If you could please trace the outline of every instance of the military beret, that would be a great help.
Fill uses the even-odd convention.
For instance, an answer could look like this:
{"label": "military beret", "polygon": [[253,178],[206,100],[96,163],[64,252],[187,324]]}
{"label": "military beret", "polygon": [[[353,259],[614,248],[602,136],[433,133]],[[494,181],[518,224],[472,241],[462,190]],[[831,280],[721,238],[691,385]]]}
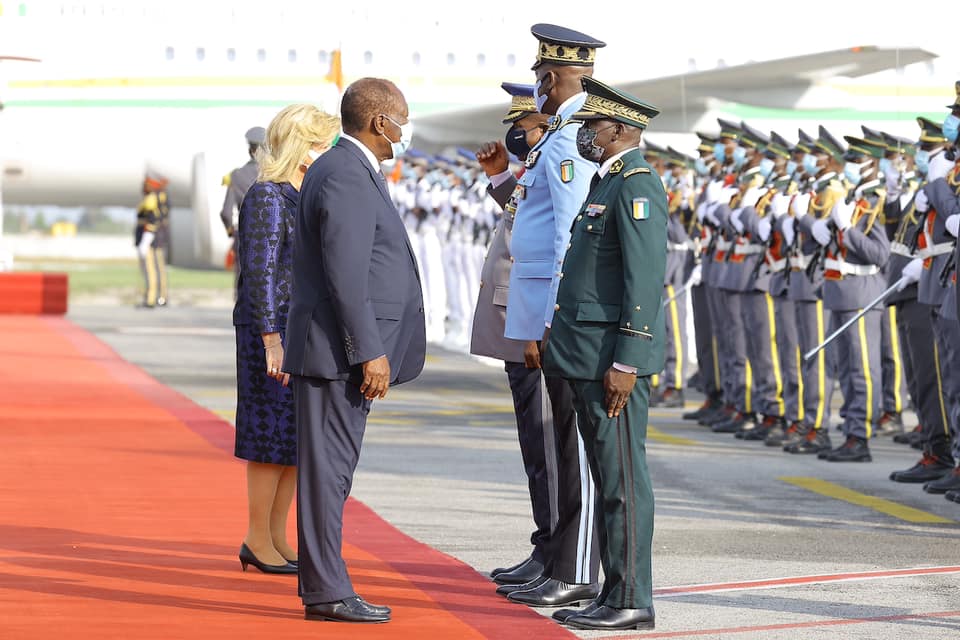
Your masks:
{"label": "military beret", "polygon": [[593,66],[595,59],[596,49],[605,47],[606,43],[580,32],[567,28],[551,24],[539,23],[531,26],[531,32],[539,42],[536,62],[531,69],[536,69],[540,64],[547,63],[562,65],[585,66]]}
{"label": "military beret", "polygon": [[588,76],[582,76],[581,81],[582,86],[587,95],[585,101],[580,110],[570,117],[575,120],[611,119],[632,126],[645,129],[650,120],[660,114],[659,109],[643,102],[633,96],[618,90]]}
{"label": "military beret", "polygon": [[527,115],[537,112],[534,96],[534,85],[504,82],[500,85],[511,97],[511,104],[507,113],[502,120],[503,124],[513,123]]}

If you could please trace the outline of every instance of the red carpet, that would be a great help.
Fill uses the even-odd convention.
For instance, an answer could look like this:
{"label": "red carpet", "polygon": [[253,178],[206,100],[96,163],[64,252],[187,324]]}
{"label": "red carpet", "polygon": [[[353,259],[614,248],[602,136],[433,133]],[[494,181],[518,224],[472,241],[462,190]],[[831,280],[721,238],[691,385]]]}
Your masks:
{"label": "red carpet", "polygon": [[0,482],[0,639],[189,638],[347,638],[458,639],[569,638],[573,635],[528,609],[511,605],[493,593],[493,584],[466,565],[405,536],[356,500],[347,505],[344,552],[358,591],[371,601],[392,606],[394,621],[385,625],[350,625],[303,621],[294,577],[241,573],[236,554],[246,523],[244,465],[232,457],[232,427],[123,360],[92,335],[59,317],[0,316]]}

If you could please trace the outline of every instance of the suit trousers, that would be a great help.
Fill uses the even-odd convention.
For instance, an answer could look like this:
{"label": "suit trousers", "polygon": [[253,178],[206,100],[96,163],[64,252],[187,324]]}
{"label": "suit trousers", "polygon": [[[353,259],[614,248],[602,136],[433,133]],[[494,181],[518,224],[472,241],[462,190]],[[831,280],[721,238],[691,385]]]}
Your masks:
{"label": "suit trousers", "polygon": [[297,509],[299,556],[299,593],[305,605],[337,601],[356,595],[342,557],[342,530],[344,505],[351,489],[371,402],[363,397],[358,386],[348,381],[292,376],[298,442]]}
{"label": "suit trousers", "polygon": [[566,583],[593,583],[598,581],[599,561],[599,544],[595,534],[597,517],[595,512],[596,490],[589,468],[583,442],[577,427],[577,415],[574,409],[574,396],[569,382],[561,377],[545,376],[545,383],[552,409],[557,473],[557,523],[548,545],[544,574]]}
{"label": "suit trousers", "polygon": [[800,352],[795,303],[785,296],[773,297],[776,325],[776,339],[783,389],[782,395],[787,423],[802,422],[803,418],[803,408],[800,395],[801,389],[801,381],[802,357]]}
{"label": "suit trousers", "polygon": [[950,430],[947,409],[947,403],[941,371],[940,355],[933,329],[933,323],[929,306],[921,304],[914,298],[898,302],[896,316],[903,349],[903,359],[908,380],[907,385],[911,392],[924,436],[924,452],[943,458],[951,458],[950,447]]}
{"label": "suit trousers", "polygon": [[[665,365],[662,385],[662,389],[674,389],[678,391],[682,390],[686,382],[685,371],[686,319],[686,294],[668,303],[664,311],[666,326]],[[676,288],[671,284],[664,286],[663,301],[670,300],[676,293]]]}
{"label": "suit trousers", "polygon": [[882,388],[883,392],[882,407],[884,412],[895,413],[900,413],[905,409],[906,390],[901,339],[898,332],[897,313],[897,307],[892,305],[885,308],[881,324],[881,340]]}
{"label": "suit trousers", "polygon": [[602,504],[599,529],[601,558],[605,579],[598,601],[610,607],[635,609],[652,606],[652,543],[654,520],[654,496],[646,461],[645,448],[648,414],[649,378],[639,378],[619,417],[607,418],[603,381],[572,380],[580,429]]}
{"label": "suit trousers", "polygon": [[541,369],[527,368],[524,363],[505,362],[505,368],[512,394],[520,449],[528,484],[535,528],[531,536],[531,543],[534,547],[532,557],[542,563],[546,560],[546,550],[558,519],[557,506],[557,460],[553,422],[553,415]]}
{"label": "suit trousers", "polygon": [[[825,426],[829,427],[830,408],[836,377],[836,346],[830,345],[808,361],[803,361],[801,372],[802,386],[801,401],[803,408],[803,423],[806,427],[819,430]],[[800,352],[805,354],[826,340],[830,311],[825,310],[822,300],[815,301],[794,301]]]}
{"label": "suit trousers", "polygon": [[717,397],[721,394],[719,361],[716,356],[716,339],[713,333],[712,320],[707,295],[707,289],[705,285],[698,285],[690,289],[694,325],[696,352],[699,373],[702,385],[702,392],[709,397]]}
{"label": "suit trousers", "polygon": [[748,392],[751,397],[747,404],[747,411],[759,412],[766,416],[784,417],[783,384],[777,340],[777,330],[773,298],[767,293],[758,290],[735,294],[740,297],[745,347],[751,375],[748,384],[752,385]]}
{"label": "suit trousers", "polygon": [[[880,334],[883,312],[875,307],[835,339],[838,368],[844,399],[841,414],[844,418],[843,431],[845,435],[866,439],[872,438],[874,425],[881,415],[882,399]],[[859,310],[836,310],[831,312],[830,323],[831,333],[854,316]]]}

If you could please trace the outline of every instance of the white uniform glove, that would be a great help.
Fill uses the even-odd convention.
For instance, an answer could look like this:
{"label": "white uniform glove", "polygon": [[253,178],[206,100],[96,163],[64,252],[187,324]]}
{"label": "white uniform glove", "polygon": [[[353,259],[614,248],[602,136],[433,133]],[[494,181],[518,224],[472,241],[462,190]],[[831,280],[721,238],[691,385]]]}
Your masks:
{"label": "white uniform glove", "polygon": [[845,230],[852,226],[852,217],[856,206],[855,202],[846,203],[843,199],[835,204],[831,212],[831,217],[840,230]]}
{"label": "white uniform glove", "polygon": [[704,220],[706,210],[708,205],[705,201],[698,206],[696,210],[696,214],[698,222],[702,224]]}
{"label": "white uniform glove", "polygon": [[771,201],[770,207],[770,211],[774,216],[778,218],[786,214],[788,211],[790,203],[790,197],[782,193],[776,193]]}
{"label": "white uniform glove", "polygon": [[923,269],[923,258],[916,258],[904,266],[902,273],[902,280],[896,291],[901,291],[912,284],[918,282]]}
{"label": "white uniform glove", "polygon": [[796,219],[793,217],[788,217],[783,220],[781,229],[786,245],[789,246],[793,244],[795,237],[795,227]]}
{"label": "white uniform glove", "polygon": [[702,268],[700,264],[696,264],[690,275],[689,281],[691,284],[691,286],[697,286],[701,284],[702,280]]}
{"label": "white uniform glove", "polygon": [[731,212],[730,220],[731,224],[737,232],[738,234],[742,234],[744,229],[744,225],[740,220],[740,216],[743,210],[739,207]]}
{"label": "white uniform glove", "polygon": [[721,190],[720,197],[720,202],[723,204],[729,204],[731,200],[735,195],[739,193],[739,188],[734,186],[730,187],[726,187]]}
{"label": "white uniform glove", "polygon": [[707,221],[714,225],[719,225],[719,220],[714,214],[715,210],[718,205],[715,202],[714,204],[708,205],[705,211],[705,217]]}
{"label": "white uniform glove", "polygon": [[923,189],[919,189],[915,197],[914,202],[915,207],[918,212],[922,213],[926,213],[929,208],[929,201],[927,195]]}
{"label": "white uniform glove", "polygon": [[948,217],[945,222],[945,226],[947,231],[954,237],[958,237],[958,230],[960,230],[960,214],[953,214]]}
{"label": "white uniform glove", "polygon": [[829,228],[826,220],[821,219],[814,222],[811,230],[815,240],[821,245],[825,246],[830,243],[832,237],[832,233]]}
{"label": "white uniform glove", "polygon": [[772,226],[769,217],[766,217],[759,220],[757,224],[758,228],[758,236],[762,242],[766,242],[769,238]]}
{"label": "white uniform glove", "polygon": [[955,162],[946,158],[946,153],[942,151],[932,157],[929,161],[929,166],[927,174],[928,182],[932,182],[937,179],[945,177],[949,171],[953,168]]}
{"label": "white uniform glove", "polygon": [[809,204],[811,197],[810,192],[797,194],[794,198],[791,207],[791,211],[795,217],[799,218],[802,217],[808,213]]}
{"label": "white uniform glove", "polygon": [[145,231],[142,235],[140,241],[137,246],[137,250],[141,256],[146,256],[148,250],[151,246],[153,242],[155,237],[155,232]]}
{"label": "white uniform glove", "polygon": [[743,206],[755,206],[759,200],[764,190],[760,187],[751,187],[745,192],[741,201]]}
{"label": "white uniform glove", "polygon": [[720,180],[715,180],[707,184],[706,191],[706,201],[709,203],[714,203],[719,201],[723,187],[723,182]]}

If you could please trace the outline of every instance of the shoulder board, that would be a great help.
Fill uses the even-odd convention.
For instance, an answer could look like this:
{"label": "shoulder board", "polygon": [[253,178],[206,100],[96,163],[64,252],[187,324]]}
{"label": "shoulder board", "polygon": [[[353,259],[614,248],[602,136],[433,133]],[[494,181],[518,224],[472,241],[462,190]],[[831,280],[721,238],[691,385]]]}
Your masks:
{"label": "shoulder board", "polygon": [[228,186],[231,184],[232,176],[232,172],[227,174],[222,178],[222,186]]}
{"label": "shoulder board", "polygon": [[627,171],[623,173],[623,178],[625,179],[629,177],[634,175],[645,174],[650,174],[651,172],[649,168],[643,167],[637,167],[639,168],[634,168]]}
{"label": "shoulder board", "polygon": [[568,125],[573,124],[579,124],[580,122],[581,121],[570,119],[566,119],[568,120],[565,120],[561,123],[560,124],[558,128],[562,128]]}
{"label": "shoulder board", "polygon": [[609,169],[609,173],[613,175],[620,173],[623,168],[623,160],[618,158],[611,166]]}
{"label": "shoulder board", "polygon": [[549,118],[548,123],[548,132],[557,130],[560,126],[560,121],[559,116],[554,115]]}

